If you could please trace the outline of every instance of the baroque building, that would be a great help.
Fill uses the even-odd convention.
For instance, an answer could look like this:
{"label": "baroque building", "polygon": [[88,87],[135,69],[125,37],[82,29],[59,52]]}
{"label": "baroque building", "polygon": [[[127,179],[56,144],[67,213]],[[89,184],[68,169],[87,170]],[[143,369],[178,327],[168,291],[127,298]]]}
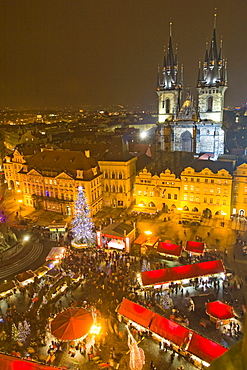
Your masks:
{"label": "baroque building", "polygon": [[6,157],[4,164],[5,175],[9,188],[13,188],[19,192],[24,205],[38,209],[42,209],[57,212],[68,216],[73,215],[74,207],[74,202],[77,196],[77,189],[80,185],[84,187],[89,208],[92,216],[98,212],[102,206],[101,179],[101,173],[96,161],[91,157],[89,152],[84,153],[79,151],[51,150],[45,150],[29,156],[24,156],[18,150],[14,150],[13,156]]}
{"label": "baroque building", "polygon": [[180,78],[178,78],[178,74],[179,68],[178,64],[177,51],[174,56],[171,29],[171,23],[168,50],[164,58],[164,63],[162,71],[162,76],[161,80],[158,72],[158,82],[156,91],[158,96],[158,117],[156,137],[156,160],[163,162],[165,158],[169,157],[168,153],[179,151],[190,152],[195,154],[206,153],[213,153],[216,160],[219,155],[224,153],[224,131],[221,126],[223,117],[224,97],[227,86],[227,72],[226,62],[222,57],[222,42],[221,40],[219,52],[217,48],[216,31],[216,14],[215,16],[214,28],[209,50],[207,46],[203,65],[199,64],[199,68],[197,86],[198,98],[197,102],[194,101],[189,88],[187,92],[186,100],[182,103],[183,81],[183,68],[181,69]]}
{"label": "baroque building", "polygon": [[232,201],[232,214],[234,215],[245,216],[247,215],[247,164],[245,162],[236,168],[236,169],[233,174],[233,182]]}
{"label": "baroque building", "polygon": [[229,218],[231,214],[231,200],[232,176],[226,169],[221,169],[214,171],[206,167],[200,171],[196,171],[193,167],[187,167],[182,172],[179,179],[168,169],[158,175],[153,175],[145,169],[137,174],[135,187],[136,191],[136,210],[142,211],[144,206],[148,213],[164,210],[174,212],[180,211],[187,212],[194,212],[201,215],[214,216],[221,215]]}
{"label": "baroque building", "polygon": [[109,150],[103,159],[98,162],[102,173],[102,185],[103,205],[105,206],[117,208],[129,208],[134,201],[134,186],[136,174],[136,164],[137,158],[130,155],[125,144],[120,136],[113,139]]}

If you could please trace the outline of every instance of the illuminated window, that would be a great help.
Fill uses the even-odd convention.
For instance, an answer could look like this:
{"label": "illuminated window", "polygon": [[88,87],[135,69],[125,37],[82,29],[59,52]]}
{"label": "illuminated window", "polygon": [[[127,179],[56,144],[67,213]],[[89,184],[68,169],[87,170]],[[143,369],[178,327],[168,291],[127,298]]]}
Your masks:
{"label": "illuminated window", "polygon": [[187,200],[188,198],[188,194],[184,194],[184,200]]}
{"label": "illuminated window", "polygon": [[177,194],[174,194],[174,200],[177,200]]}
{"label": "illuminated window", "polygon": [[153,192],[150,192],[150,197],[151,197],[155,194]]}
{"label": "illuminated window", "polygon": [[197,196],[196,198],[196,202],[199,202],[199,198]]}
{"label": "illuminated window", "polygon": [[196,191],[199,192],[200,188],[199,190],[199,187],[196,187]]}
{"label": "illuminated window", "polygon": [[214,189],[212,188],[210,188],[210,193],[213,193],[214,191]]}
{"label": "illuminated window", "polygon": [[147,191],[144,191],[144,196],[147,196]]}
{"label": "illuminated window", "polygon": [[213,198],[210,198],[210,202],[212,205],[213,202]]}
{"label": "illuminated window", "polygon": [[226,199],[223,199],[223,205],[226,205]]}
{"label": "illuminated window", "polygon": [[168,199],[171,199],[171,194],[168,193]]}
{"label": "illuminated window", "polygon": [[207,203],[207,197],[204,197],[204,203]]}
{"label": "illuminated window", "polygon": [[190,196],[190,201],[193,201],[194,199],[194,195],[192,193]]}
{"label": "illuminated window", "polygon": [[221,192],[221,188],[217,188],[217,193],[220,194]]}
{"label": "illuminated window", "polygon": [[198,178],[195,180],[198,182],[200,182],[200,179]]}
{"label": "illuminated window", "polygon": [[220,198],[216,198],[216,204],[219,205],[220,203]]}
{"label": "illuminated window", "polygon": [[188,190],[188,185],[184,185],[184,190]]}
{"label": "illuminated window", "polygon": [[247,187],[245,187],[244,190],[244,192],[247,192]]}
{"label": "illuminated window", "polygon": [[194,191],[194,185],[191,185],[190,188],[191,191]]}

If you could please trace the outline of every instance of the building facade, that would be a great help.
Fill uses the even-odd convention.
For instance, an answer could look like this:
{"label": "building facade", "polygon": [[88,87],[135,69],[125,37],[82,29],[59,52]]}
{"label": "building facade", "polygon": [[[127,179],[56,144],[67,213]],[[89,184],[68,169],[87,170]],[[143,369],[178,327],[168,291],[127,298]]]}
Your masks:
{"label": "building facade", "polygon": [[224,216],[227,220],[231,214],[231,205],[232,175],[227,171],[222,169],[215,173],[206,168],[197,173],[192,167],[187,167],[182,172],[180,178],[177,178],[170,170],[166,170],[159,175],[153,175],[145,169],[139,173],[136,179],[135,189],[136,193],[136,204],[140,211],[144,207],[161,211],[168,211],[197,212],[201,215],[212,216]]}
{"label": "building facade", "polygon": [[4,165],[5,173],[9,188],[14,188],[19,192],[25,206],[57,212],[65,215],[72,216],[74,211],[74,202],[77,196],[77,190],[79,186],[83,186],[89,207],[92,215],[96,214],[102,207],[101,178],[101,173],[97,164],[94,158],[90,157],[88,153],[59,150],[53,151],[46,150],[25,158],[17,151],[15,151],[13,157],[6,157]]}
{"label": "building facade", "polygon": [[[207,48],[203,66],[199,65],[198,80],[197,84],[198,98],[195,103],[189,89],[184,103],[182,103],[183,77],[183,72],[178,83],[178,63],[177,54],[173,54],[171,31],[170,32],[168,51],[164,58],[164,64],[162,72],[162,78],[158,77],[158,82],[156,90],[158,97],[157,147],[157,153],[160,151],[182,151],[191,152],[196,154],[203,153],[213,153],[215,158],[224,153],[224,142],[225,138],[224,131],[221,127],[223,118],[224,98],[225,92],[227,88],[227,69],[226,62],[222,57],[222,43],[221,41],[219,52],[217,51],[216,27],[214,26],[213,34],[209,50]],[[158,158],[162,160],[162,155],[158,154]]]}
{"label": "building facade", "polygon": [[103,205],[108,207],[119,208],[129,208],[134,201],[134,187],[136,175],[136,162],[137,158],[130,155],[124,142],[120,136],[112,140],[111,147],[104,159],[98,162],[102,175],[102,187]]}
{"label": "building facade", "polygon": [[247,164],[243,162],[243,164],[237,167],[233,174],[233,182],[232,201],[232,214],[237,216],[247,216]]}

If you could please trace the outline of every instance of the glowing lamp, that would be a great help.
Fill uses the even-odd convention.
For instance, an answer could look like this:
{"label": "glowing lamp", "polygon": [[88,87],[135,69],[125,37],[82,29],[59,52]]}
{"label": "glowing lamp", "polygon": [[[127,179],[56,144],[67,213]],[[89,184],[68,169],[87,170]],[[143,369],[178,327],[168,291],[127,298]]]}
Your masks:
{"label": "glowing lamp", "polygon": [[90,330],[90,334],[96,335],[100,335],[99,334],[101,330],[101,325],[99,324],[95,324],[94,326],[93,324]]}

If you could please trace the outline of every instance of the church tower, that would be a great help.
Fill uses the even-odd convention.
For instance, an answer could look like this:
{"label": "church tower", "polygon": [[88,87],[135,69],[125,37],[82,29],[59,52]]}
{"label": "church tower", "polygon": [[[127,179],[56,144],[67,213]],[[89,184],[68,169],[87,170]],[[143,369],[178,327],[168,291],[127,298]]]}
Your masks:
{"label": "church tower", "polygon": [[175,53],[175,57],[173,52],[172,33],[172,24],[170,21],[170,33],[169,38],[168,49],[164,56],[164,63],[162,73],[162,77],[160,81],[160,71],[158,71],[158,78],[157,87],[156,91],[158,96],[158,123],[163,123],[167,121],[175,119],[180,109],[181,96],[182,92],[182,81],[178,82],[178,69],[177,50]]}
{"label": "church tower", "polygon": [[197,86],[198,94],[198,108],[199,118],[202,120],[210,120],[216,123],[222,123],[223,117],[224,97],[227,86],[227,63],[222,57],[222,41],[221,39],[219,53],[217,49],[216,32],[216,14],[214,14],[214,29],[209,51],[208,50],[208,44],[206,48],[205,59],[203,65],[199,64],[199,69]]}

